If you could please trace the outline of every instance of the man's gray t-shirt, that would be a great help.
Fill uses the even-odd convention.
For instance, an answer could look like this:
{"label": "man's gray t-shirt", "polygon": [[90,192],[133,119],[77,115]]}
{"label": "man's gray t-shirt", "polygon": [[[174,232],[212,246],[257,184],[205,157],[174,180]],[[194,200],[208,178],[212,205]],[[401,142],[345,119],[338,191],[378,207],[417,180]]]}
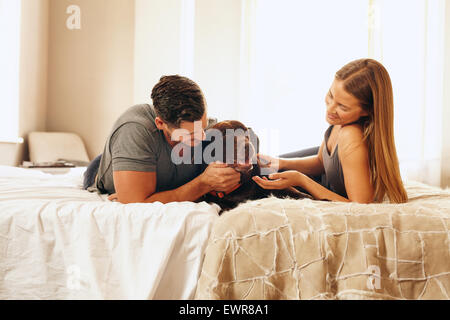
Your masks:
{"label": "man's gray t-shirt", "polygon": [[174,164],[171,160],[171,156],[172,148],[161,131],[156,127],[155,122],[156,113],[152,105],[142,104],[129,108],[116,122],[110,135],[107,140],[101,159],[96,182],[96,187],[100,192],[110,194],[115,193],[113,178],[113,171],[129,171],[156,172],[157,176],[157,181],[156,192],[175,189],[185,184],[195,178],[199,173],[199,167],[194,164]]}

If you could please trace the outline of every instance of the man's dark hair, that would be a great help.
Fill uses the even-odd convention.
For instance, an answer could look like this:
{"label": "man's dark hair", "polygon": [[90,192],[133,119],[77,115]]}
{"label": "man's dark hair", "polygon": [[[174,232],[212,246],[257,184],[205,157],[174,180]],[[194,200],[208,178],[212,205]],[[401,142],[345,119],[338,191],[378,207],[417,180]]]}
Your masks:
{"label": "man's dark hair", "polygon": [[158,116],[165,122],[174,127],[179,128],[181,121],[193,122],[201,119],[205,111],[205,103],[203,94],[199,86],[193,81],[185,77],[177,75],[162,76],[159,81],[154,87],[152,91],[151,97],[153,101],[153,105]]}

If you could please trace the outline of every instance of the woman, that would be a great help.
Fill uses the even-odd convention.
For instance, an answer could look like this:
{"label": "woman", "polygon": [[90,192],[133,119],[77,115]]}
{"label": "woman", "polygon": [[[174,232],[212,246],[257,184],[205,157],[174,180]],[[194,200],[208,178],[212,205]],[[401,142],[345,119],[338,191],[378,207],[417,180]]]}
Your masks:
{"label": "woman", "polygon": [[[407,195],[401,179],[394,140],[393,123],[393,91],[388,71],[378,62],[371,59],[360,59],[349,63],[337,72],[325,99],[327,108],[326,119],[330,126],[325,134],[325,138],[317,154],[311,157],[287,159],[259,155],[260,160],[264,160],[265,166],[270,166],[278,162],[278,169],[287,171],[271,174],[269,178],[253,177],[254,181],[266,189],[282,189],[292,186],[298,186],[310,193],[314,198],[336,201],[367,203],[382,202],[385,196],[393,203],[403,203],[407,201]],[[309,177],[322,175],[323,179],[321,185]]]}

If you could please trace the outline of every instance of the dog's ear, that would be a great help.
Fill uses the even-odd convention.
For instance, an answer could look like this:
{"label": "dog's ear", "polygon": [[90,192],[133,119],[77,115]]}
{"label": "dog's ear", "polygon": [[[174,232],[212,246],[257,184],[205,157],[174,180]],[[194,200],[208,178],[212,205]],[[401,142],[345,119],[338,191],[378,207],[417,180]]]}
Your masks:
{"label": "dog's ear", "polygon": [[202,141],[206,144],[204,145],[206,145],[210,143],[211,142],[211,138],[213,137],[211,128],[207,128],[206,130],[205,128],[205,140]]}
{"label": "dog's ear", "polygon": [[218,123],[218,122],[217,118],[209,117],[207,119],[207,127],[204,129],[207,130],[209,129],[213,126]]}
{"label": "dog's ear", "polygon": [[[210,136],[208,134],[208,130],[205,130],[206,138],[207,136],[206,140],[202,140],[197,146],[193,147],[201,149],[198,151],[195,149],[194,152],[200,152],[201,154],[201,163],[197,164],[196,164],[198,175],[200,174],[208,167],[209,163],[206,163],[205,159],[204,158],[204,154],[205,148],[211,143],[210,139],[211,140]],[[209,136],[209,140],[208,138]]]}
{"label": "dog's ear", "polygon": [[[216,134],[217,130],[212,128],[209,128],[205,130],[205,140],[202,141],[202,156],[203,162],[206,166],[207,167],[209,163],[206,163],[204,158],[204,153],[205,149],[207,146],[215,141],[216,137],[215,132]],[[213,150],[213,154],[210,155],[214,157],[215,157],[215,150]]]}
{"label": "dog's ear", "polygon": [[259,138],[253,130],[252,128],[248,127],[250,141],[253,145],[255,148],[256,153],[259,153]]}

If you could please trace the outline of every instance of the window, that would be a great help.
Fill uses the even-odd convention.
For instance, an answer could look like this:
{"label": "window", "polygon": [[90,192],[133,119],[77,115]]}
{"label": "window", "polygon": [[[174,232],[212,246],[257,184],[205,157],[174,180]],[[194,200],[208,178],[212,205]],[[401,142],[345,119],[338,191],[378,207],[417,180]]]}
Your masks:
{"label": "window", "polygon": [[378,53],[374,57],[383,63],[389,72],[392,80],[394,93],[395,127],[396,145],[403,177],[420,181],[439,186],[441,175],[442,140],[444,45],[445,1],[437,0],[432,1],[420,0],[400,0],[394,1],[378,0],[373,1],[378,13],[378,26],[375,33],[378,40],[374,45],[378,47]]}
{"label": "window", "polygon": [[[331,0],[323,1],[258,0],[245,2],[244,15],[242,48],[244,73],[241,88],[241,104],[237,117],[263,135],[262,142],[268,141],[267,151],[274,155],[320,145],[326,128],[324,99],[336,71],[346,63],[354,59],[367,56],[368,46],[368,2],[359,0],[335,1]],[[279,141],[279,145],[275,146],[270,140]]]}
{"label": "window", "polygon": [[274,155],[320,145],[326,128],[324,99],[336,71],[351,60],[367,57],[373,58],[384,64],[390,74],[393,83],[395,115],[395,138],[403,177],[436,185],[440,184],[442,141],[442,126],[445,1],[409,0],[347,0],[341,1],[249,0],[243,2],[243,16],[241,46],[241,74],[239,119],[264,135],[261,140],[268,141],[264,152]]}

